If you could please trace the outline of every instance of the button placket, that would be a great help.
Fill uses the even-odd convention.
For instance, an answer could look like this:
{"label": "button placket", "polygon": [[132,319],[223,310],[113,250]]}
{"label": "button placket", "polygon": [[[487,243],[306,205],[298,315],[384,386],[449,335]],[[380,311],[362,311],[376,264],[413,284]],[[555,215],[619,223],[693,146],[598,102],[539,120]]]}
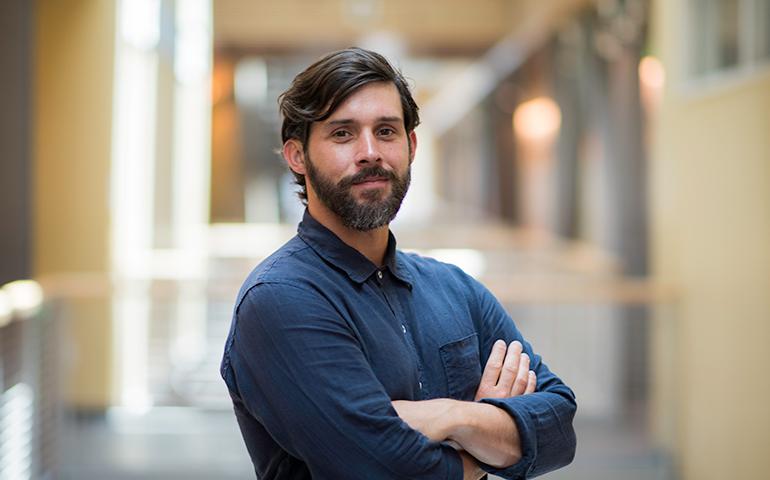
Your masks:
{"label": "button placket", "polygon": [[[424,399],[429,395],[428,391],[422,380],[424,379],[423,375],[422,366],[414,343],[414,339],[411,336],[411,331],[407,328],[406,323],[401,319],[400,324],[404,339],[410,349],[417,366],[418,372],[417,385],[419,392],[419,398]],[[389,293],[393,293],[388,288],[384,288],[383,282],[381,280],[384,275],[382,270],[378,270],[376,273],[377,282],[382,288],[382,292],[393,314],[397,317],[403,317],[400,307],[395,307],[398,303],[398,302],[390,298]]]}

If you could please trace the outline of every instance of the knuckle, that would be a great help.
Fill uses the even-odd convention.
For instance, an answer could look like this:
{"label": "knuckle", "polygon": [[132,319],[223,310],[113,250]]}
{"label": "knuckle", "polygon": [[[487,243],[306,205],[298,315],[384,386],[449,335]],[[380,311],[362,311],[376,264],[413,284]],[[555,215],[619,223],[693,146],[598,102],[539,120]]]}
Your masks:
{"label": "knuckle", "polygon": [[496,361],[489,361],[486,368],[488,369],[497,370],[501,369],[503,365],[503,361],[498,361],[494,360]]}
{"label": "knuckle", "polygon": [[512,375],[516,375],[518,368],[517,366],[508,364],[510,365],[506,365],[503,367],[503,371]]}

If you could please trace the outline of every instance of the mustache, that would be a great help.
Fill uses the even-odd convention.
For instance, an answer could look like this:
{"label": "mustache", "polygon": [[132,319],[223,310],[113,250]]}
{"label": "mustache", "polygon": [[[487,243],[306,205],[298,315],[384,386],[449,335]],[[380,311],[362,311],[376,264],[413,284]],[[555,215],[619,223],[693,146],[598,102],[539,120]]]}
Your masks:
{"label": "mustache", "polygon": [[355,174],[342,179],[338,184],[339,187],[347,188],[353,185],[361,183],[373,178],[384,178],[390,181],[396,181],[398,178],[396,174],[392,171],[387,170],[378,165],[375,165],[361,170]]}

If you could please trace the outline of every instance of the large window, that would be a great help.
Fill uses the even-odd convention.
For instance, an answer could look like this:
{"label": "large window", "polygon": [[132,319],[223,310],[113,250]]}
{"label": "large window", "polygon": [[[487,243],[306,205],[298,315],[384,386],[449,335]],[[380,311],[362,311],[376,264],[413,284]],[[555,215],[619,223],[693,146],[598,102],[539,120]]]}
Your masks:
{"label": "large window", "polygon": [[703,78],[719,72],[750,69],[766,63],[770,60],[770,0],[689,0],[689,36],[691,52],[689,70],[692,78]]}

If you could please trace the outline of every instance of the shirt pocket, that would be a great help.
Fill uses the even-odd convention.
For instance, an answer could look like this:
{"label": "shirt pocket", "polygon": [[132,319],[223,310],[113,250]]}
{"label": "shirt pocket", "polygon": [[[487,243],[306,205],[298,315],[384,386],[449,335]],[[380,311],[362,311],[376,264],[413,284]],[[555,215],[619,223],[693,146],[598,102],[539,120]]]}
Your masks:
{"label": "shirt pocket", "polygon": [[445,372],[449,398],[460,400],[473,400],[481,378],[481,368],[477,335],[476,333],[458,340],[443,345],[439,349]]}

